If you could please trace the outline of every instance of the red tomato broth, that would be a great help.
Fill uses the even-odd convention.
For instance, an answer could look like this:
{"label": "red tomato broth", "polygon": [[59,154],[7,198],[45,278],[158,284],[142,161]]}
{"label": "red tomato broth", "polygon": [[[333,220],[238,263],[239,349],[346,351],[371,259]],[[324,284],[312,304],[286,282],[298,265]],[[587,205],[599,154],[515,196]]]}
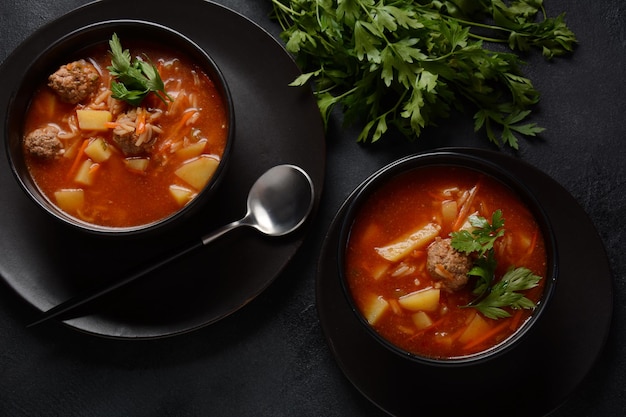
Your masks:
{"label": "red tomato broth", "polygon": [[397,303],[399,297],[419,290],[437,286],[426,269],[426,247],[415,250],[400,262],[394,263],[382,258],[375,250],[424,225],[433,222],[442,225],[439,236],[446,239],[452,230],[452,225],[442,223],[441,202],[447,198],[442,194],[442,190],[451,189],[469,190],[479,184],[469,214],[476,212],[490,221],[493,211],[499,209],[503,212],[505,235],[495,244],[497,264],[496,279],[500,279],[510,266],[525,267],[542,277],[538,286],[525,292],[525,296],[535,302],[541,299],[547,270],[546,249],[542,233],[531,212],[508,187],[477,171],[458,167],[431,167],[417,169],[394,178],[372,194],[360,207],[352,225],[345,255],[345,273],[347,284],[357,307],[364,315],[372,299],[383,297],[390,305],[372,326],[383,338],[400,348],[420,356],[435,358],[458,358],[487,350],[510,338],[532,315],[532,310],[508,310],[513,316],[496,320],[485,318],[488,328],[472,339],[461,342],[461,336],[477,313],[474,308],[460,308],[476,298],[472,293],[475,281],[471,279],[463,289],[455,292],[440,291],[439,306],[436,311],[426,311],[433,324],[425,329],[417,329],[412,317],[417,312],[406,310]]}
{"label": "red tomato broth", "polygon": [[[188,202],[194,198],[200,190],[189,186],[174,174],[175,170],[189,160],[176,154],[174,145],[178,145],[177,149],[199,141],[206,142],[201,154],[194,158],[210,157],[220,161],[227,146],[228,126],[226,104],[216,85],[204,71],[182,54],[162,46],[128,42],[132,54],[146,60],[146,56],[157,66],[167,92],[176,97],[178,92],[189,101],[174,112],[174,102],[167,105],[153,94],[148,95],[141,105],[150,110],[160,109],[163,113],[157,124],[164,130],[157,138],[153,152],[147,157],[150,161],[147,170],[140,172],[129,170],[123,160],[134,158],[125,156],[114,144],[111,131],[79,131],[78,136],[64,141],[65,152],[69,152],[72,146],[78,146],[82,141],[96,137],[102,137],[114,154],[99,166],[92,185],[77,184],[72,177],[72,168],[75,158],[60,157],[53,160],[41,160],[25,151],[25,160],[30,173],[41,192],[55,205],[55,191],[80,188],[84,190],[85,204],[81,211],[67,213],[87,222],[110,227],[127,227],[148,224],[164,218],[181,209],[181,205],[169,193],[170,185],[178,185],[194,192]],[[34,95],[27,113],[24,126],[25,134],[37,128],[50,124],[57,124],[63,132],[71,132],[70,120],[77,110],[87,108],[95,98],[76,105],[64,104],[44,82]],[[93,63],[100,72],[100,91],[107,90],[111,80],[106,67],[111,64],[108,49],[104,44],[87,50],[81,57]],[[187,125],[182,123],[183,112],[192,106],[201,114],[193,124]]]}

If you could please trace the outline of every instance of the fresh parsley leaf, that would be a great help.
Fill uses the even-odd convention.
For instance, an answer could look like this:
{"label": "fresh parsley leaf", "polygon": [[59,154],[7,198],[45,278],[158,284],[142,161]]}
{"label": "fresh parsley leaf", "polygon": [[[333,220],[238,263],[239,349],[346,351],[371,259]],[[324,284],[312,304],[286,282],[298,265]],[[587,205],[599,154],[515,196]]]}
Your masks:
{"label": "fresh parsley leaf", "polygon": [[[420,136],[424,128],[437,125],[439,120],[450,116],[452,110],[465,111],[465,106],[470,106],[476,132],[484,132],[488,140],[499,146],[519,148],[519,137],[531,138],[541,133],[544,129],[529,121],[531,108],[539,101],[540,96],[530,80],[521,72],[524,63],[515,52],[536,49],[549,59],[571,53],[577,41],[561,15],[555,18],[547,17],[541,0],[517,0],[506,3],[502,0],[478,1],[460,0],[438,1],[412,0],[272,0],[275,18],[282,27],[281,37],[303,71],[313,85],[325,126],[335,106],[342,108],[346,124],[359,123],[363,126],[357,140],[361,142],[375,142],[381,139],[390,128],[395,128],[412,140]],[[502,44],[510,53],[488,48],[492,44]]]}
{"label": "fresh parsley leaf", "polygon": [[524,291],[537,286],[542,277],[533,274],[529,269],[522,267],[514,269],[510,268],[504,276],[497,282],[495,276],[497,264],[494,246],[496,240],[504,235],[505,231],[504,227],[505,223],[501,210],[497,210],[492,214],[491,222],[482,216],[474,215],[469,216],[468,220],[473,228],[471,232],[466,229],[451,233],[451,246],[458,251],[467,254],[475,254],[474,265],[467,274],[477,278],[473,293],[477,297],[465,307],[475,308],[488,318],[495,319],[511,316],[503,307],[530,309],[535,307],[534,303],[517,291]]}
{"label": "fresh parsley leaf", "polygon": [[111,66],[107,67],[111,75],[114,79],[111,84],[112,97],[116,99],[125,101],[133,106],[139,106],[145,97],[151,92],[155,93],[162,101],[166,103],[173,100],[167,93],[163,82],[155,65],[138,58],[132,59],[128,49],[123,49],[118,36],[115,32],[109,42],[111,61]]}
{"label": "fresh parsley leaf", "polygon": [[501,307],[509,307],[515,309],[531,309],[535,307],[535,303],[528,299],[523,294],[518,292],[536,287],[541,279],[541,277],[534,274],[527,268],[520,267],[515,269],[511,268],[493,287],[489,293],[481,300],[477,303],[471,306],[475,308],[488,318],[496,319],[500,318],[509,317],[509,313]]}
{"label": "fresh parsley leaf", "polygon": [[125,84],[116,81],[112,81],[111,84],[112,97],[116,99],[125,101],[133,106],[139,106],[148,92],[147,90],[128,90]]}
{"label": "fresh parsley leaf", "polygon": [[471,232],[467,230],[462,230],[451,233],[451,244],[454,249],[467,254],[477,252],[480,257],[491,251],[496,240],[504,235],[504,221],[501,210],[496,210],[492,215],[491,223],[485,218],[474,214],[469,216],[468,220],[473,229]]}

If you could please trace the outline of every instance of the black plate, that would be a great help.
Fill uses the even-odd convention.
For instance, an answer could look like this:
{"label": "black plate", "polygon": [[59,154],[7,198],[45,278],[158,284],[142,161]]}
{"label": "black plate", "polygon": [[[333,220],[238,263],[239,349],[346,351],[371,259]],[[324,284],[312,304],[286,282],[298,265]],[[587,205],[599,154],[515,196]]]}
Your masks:
{"label": "black plate", "polygon": [[560,405],[582,380],[599,356],[609,332],[613,300],[611,275],[603,244],[589,218],[571,195],[551,178],[524,162],[502,154],[488,151],[463,149],[458,151],[469,152],[500,164],[526,184],[544,204],[556,234],[560,263],[560,271],[554,296],[544,315],[528,338],[514,350],[484,365],[459,367],[432,367],[408,361],[378,345],[359,324],[342,291],[337,271],[336,256],[339,232],[347,203],[342,206],[332,224],[322,249],[317,276],[317,300],[318,312],[328,344],[341,369],[358,390],[381,409],[394,416],[468,415],[529,417],[546,415]]}
{"label": "black plate", "polygon": [[[248,190],[259,175],[272,166],[284,163],[296,164],[306,170],[312,178],[316,189],[315,211],[319,202],[325,171],[325,147],[323,126],[311,89],[288,87],[289,83],[299,74],[299,69],[283,47],[270,35],[248,19],[222,6],[199,0],[185,0],[185,12],[169,13],[171,2],[164,0],[112,0],[93,3],[75,10],[37,31],[9,56],[0,68],[3,87],[0,91],[0,112],[5,115],[9,99],[20,79],[24,67],[54,39],[73,30],[98,21],[125,18],[157,22],[182,32],[208,51],[224,74],[233,97],[236,117],[235,144],[227,174],[218,191],[215,203],[208,205],[174,231],[158,238],[126,242],[81,235],[61,227],[29,201],[12,177],[5,154],[0,159],[0,274],[9,286],[39,310],[45,310],[91,286],[126,274],[134,267],[150,261],[221,225],[243,217]],[[309,227],[305,227],[292,235],[275,239],[264,237],[251,229],[238,230],[152,275],[104,298],[98,303],[71,317],[64,317],[66,324],[83,331],[102,336],[124,338],[150,338],[173,335],[195,329],[219,320],[239,309],[263,291],[283,269],[301,245]],[[3,132],[7,120],[1,120]]]}

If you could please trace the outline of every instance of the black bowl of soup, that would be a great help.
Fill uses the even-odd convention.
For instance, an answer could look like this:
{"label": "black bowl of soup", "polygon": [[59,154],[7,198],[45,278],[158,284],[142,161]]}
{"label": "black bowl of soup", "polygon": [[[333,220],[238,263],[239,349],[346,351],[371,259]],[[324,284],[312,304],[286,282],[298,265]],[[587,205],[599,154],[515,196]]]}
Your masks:
{"label": "black bowl of soup", "polygon": [[385,348],[409,360],[429,365],[456,366],[477,365],[513,349],[528,336],[548,305],[556,283],[557,271],[557,250],[549,220],[539,202],[527,188],[504,169],[484,159],[455,151],[439,151],[411,156],[394,162],[375,173],[362,183],[351,196],[341,228],[337,255],[339,275],[346,298],[360,325]]}
{"label": "black bowl of soup", "polygon": [[26,68],[9,107],[5,135],[6,148],[13,172],[22,188],[33,201],[56,219],[74,228],[96,234],[114,236],[143,235],[170,226],[187,217],[210,199],[225,173],[234,140],[234,116],[232,99],[224,76],[208,52],[177,31],[155,23],[133,20],[115,20],[97,23],[72,32],[55,41]]}

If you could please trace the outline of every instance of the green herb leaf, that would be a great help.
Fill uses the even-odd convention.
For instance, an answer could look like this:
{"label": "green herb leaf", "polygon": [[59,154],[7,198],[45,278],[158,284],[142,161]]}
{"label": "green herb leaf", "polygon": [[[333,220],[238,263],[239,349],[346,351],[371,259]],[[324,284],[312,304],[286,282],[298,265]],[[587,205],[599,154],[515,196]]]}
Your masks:
{"label": "green herb leaf", "polygon": [[524,291],[537,286],[542,277],[533,274],[529,269],[522,267],[514,269],[510,268],[502,278],[496,282],[495,274],[497,265],[494,246],[496,240],[504,235],[504,220],[501,210],[497,210],[492,214],[491,223],[486,218],[475,215],[468,216],[469,222],[473,228],[471,232],[466,229],[451,233],[451,246],[458,251],[468,254],[476,254],[474,265],[468,274],[477,278],[473,293],[477,298],[464,307],[476,308],[487,318],[496,319],[511,316],[503,307],[531,309],[535,307],[534,303],[517,291]]}
{"label": "green herb leaf", "polygon": [[116,99],[125,101],[133,106],[139,106],[145,97],[151,92],[155,93],[162,101],[166,103],[173,100],[167,93],[163,82],[155,65],[144,61],[138,58],[132,59],[128,49],[124,50],[118,36],[114,33],[109,41],[111,61],[111,66],[107,67],[111,75],[114,79],[111,85],[112,97]]}
{"label": "green herb leaf", "polygon": [[474,228],[470,233],[467,229],[451,233],[451,244],[453,248],[461,252],[468,254],[475,252],[481,256],[492,250],[495,242],[498,238],[504,235],[504,221],[501,210],[496,210],[492,215],[491,224],[486,218],[476,215],[470,215],[468,219],[470,224]]}
{"label": "green herb leaf", "polygon": [[489,318],[496,319],[510,316],[510,314],[501,307],[509,307],[515,309],[531,309],[535,307],[535,303],[528,299],[523,294],[518,292],[536,287],[541,279],[541,277],[534,274],[527,268],[520,267],[515,269],[511,268],[493,287],[489,293],[481,301],[471,306],[477,309],[484,315]]}
{"label": "green herb leaf", "polygon": [[275,18],[283,29],[281,36],[304,73],[309,74],[326,124],[335,105],[343,110],[346,124],[358,123],[363,126],[357,141],[376,142],[393,126],[412,140],[420,136],[424,128],[437,125],[439,119],[450,117],[451,109],[463,110],[468,106],[472,108],[475,131],[484,133],[488,140],[499,146],[519,147],[519,138],[536,136],[542,132],[542,128],[528,121],[531,109],[539,100],[539,93],[521,70],[524,63],[516,54],[489,49],[488,45],[498,43],[512,51],[538,50],[548,59],[570,53],[577,40],[565,23],[563,14],[553,19],[546,17],[542,0],[488,1],[454,0],[445,1],[405,0],[272,0]]}

